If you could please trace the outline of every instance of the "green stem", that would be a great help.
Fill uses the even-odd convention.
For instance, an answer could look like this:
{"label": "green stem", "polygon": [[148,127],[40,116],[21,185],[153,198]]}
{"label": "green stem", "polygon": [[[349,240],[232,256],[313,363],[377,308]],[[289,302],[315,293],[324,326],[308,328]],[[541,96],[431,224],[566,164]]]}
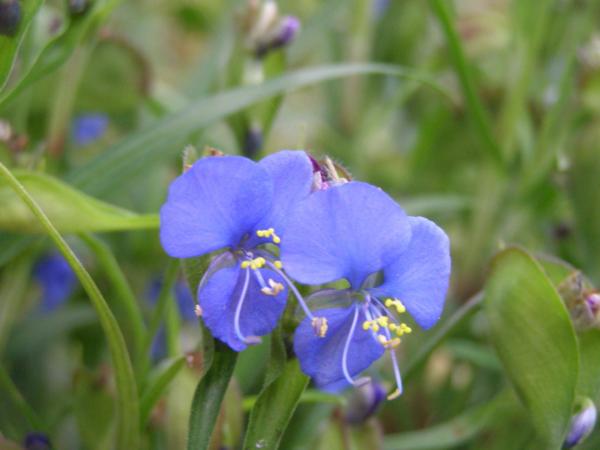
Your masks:
{"label": "green stem", "polygon": [[140,357],[146,332],[143,320],[143,315],[135,296],[115,257],[106,243],[91,234],[86,233],[80,235],[81,238],[95,255],[98,262],[104,271],[116,293],[116,298],[119,302],[119,305],[124,313],[124,320],[123,329],[128,330],[131,335],[132,346],[131,353],[136,361]]}
{"label": "green stem", "polygon": [[32,430],[46,432],[47,428],[35,411],[27,402],[10,377],[5,367],[0,364],[0,386],[7,394],[16,408],[27,421]]}
{"label": "green stem", "polygon": [[47,133],[48,153],[57,158],[62,153],[64,146],[69,123],[75,102],[77,91],[93,46],[89,44],[75,50],[61,71],[54,103],[50,115],[50,120]]}
{"label": "green stem", "polygon": [[106,336],[114,365],[117,393],[117,407],[118,411],[117,424],[117,448],[127,450],[139,448],[139,409],[136,384],[131,363],[124,339],[118,324],[107,303],[96,284],[72,250],[38,204],[6,166],[0,162],[0,172],[6,179],[9,185],[28,207],[45,229],[75,273],[89,297],[98,315],[100,323]]}
{"label": "green stem", "polygon": [[18,313],[29,278],[31,263],[30,259],[26,257],[20,257],[4,271],[0,285],[0,356],[4,351],[5,346],[14,321]]}
{"label": "green stem", "polygon": [[488,115],[482,104],[477,92],[470,68],[468,64],[457,32],[453,25],[451,15],[449,9],[447,0],[429,0],[430,5],[441,26],[446,39],[450,56],[459,80],[460,85],[464,95],[468,112],[475,126],[478,136],[486,151],[500,169],[503,165],[503,160],[501,150],[497,144],[492,132]]}
{"label": "green stem", "polygon": [[142,349],[142,357],[143,365],[138,368],[138,373],[144,373],[148,370],[151,346],[154,338],[160,327],[161,323],[165,317],[168,309],[169,302],[172,298],[172,289],[177,277],[179,265],[179,261],[175,259],[170,259],[167,266],[155,308],[152,315],[147,331],[145,340]]}
{"label": "green stem", "polygon": [[425,342],[424,344],[419,347],[419,351],[408,361],[402,372],[402,377],[404,381],[408,381],[416,372],[417,369],[424,363],[427,358],[437,347],[442,341],[448,335],[478,306],[480,305],[484,297],[483,292],[479,292],[472,297],[466,302],[449,318],[434,331]]}
{"label": "green stem", "polygon": [[199,383],[194,394],[190,414],[187,450],[203,450],[208,449],[211,438],[220,410],[222,401],[234,369],[237,358],[237,353],[215,339],[215,349],[211,366]]}

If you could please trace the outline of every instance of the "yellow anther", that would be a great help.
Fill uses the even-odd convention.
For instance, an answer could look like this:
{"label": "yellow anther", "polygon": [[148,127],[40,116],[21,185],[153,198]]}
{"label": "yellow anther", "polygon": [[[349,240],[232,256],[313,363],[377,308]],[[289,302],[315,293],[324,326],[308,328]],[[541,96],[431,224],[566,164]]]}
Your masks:
{"label": "yellow anther", "polygon": [[389,308],[394,304],[394,300],[393,300],[389,298],[385,300],[385,305],[388,309]]}
{"label": "yellow anther", "polygon": [[387,396],[388,401],[389,400],[393,400],[400,396],[401,394],[401,393],[400,389],[397,388],[391,393]]}
{"label": "yellow anther", "polygon": [[241,269],[245,269],[249,267],[254,270],[256,270],[261,268],[266,264],[266,260],[262,257],[258,257],[251,260],[243,261],[241,264]]}
{"label": "yellow anther", "polygon": [[401,314],[405,312],[406,310],[405,306],[402,304],[400,300],[395,300],[395,307],[398,313]]}
{"label": "yellow anther", "polygon": [[377,323],[381,326],[385,328],[387,328],[389,319],[387,316],[381,316],[377,318]]}
{"label": "yellow anther", "polygon": [[399,328],[398,327],[396,324],[392,323],[391,324],[390,323],[388,327],[390,331],[395,331]]}
{"label": "yellow anther", "polygon": [[281,261],[278,260],[273,263],[276,268],[278,269],[282,269],[283,266]]}
{"label": "yellow anther", "polygon": [[374,332],[378,332],[380,329],[380,328],[378,324],[374,322],[373,321],[371,327]]}
{"label": "yellow anther", "polygon": [[388,341],[386,337],[383,335],[379,334],[377,337],[378,340],[380,344],[384,346],[386,345]]}
{"label": "yellow anther", "polygon": [[274,228],[268,228],[270,229],[261,230],[257,230],[256,232],[257,236],[265,238],[269,238],[270,237],[275,244],[279,244],[281,241],[280,237],[276,235]]}
{"label": "yellow anther", "polygon": [[314,317],[311,323],[316,335],[321,338],[325,337],[326,334],[328,329],[328,322],[326,318],[324,317]]}
{"label": "yellow anther", "polygon": [[276,282],[272,279],[268,280],[269,287],[265,286],[260,291],[266,295],[275,296],[279,294],[284,288],[283,284]]}
{"label": "yellow anther", "polygon": [[362,325],[363,330],[365,331],[369,330],[371,326],[371,322],[369,321],[364,321]]}

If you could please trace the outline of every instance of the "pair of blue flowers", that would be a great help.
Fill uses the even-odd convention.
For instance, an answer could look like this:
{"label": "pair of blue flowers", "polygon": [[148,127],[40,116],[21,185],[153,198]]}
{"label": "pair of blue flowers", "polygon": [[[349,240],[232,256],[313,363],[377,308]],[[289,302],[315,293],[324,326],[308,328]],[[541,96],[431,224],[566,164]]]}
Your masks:
{"label": "pair of blue flowers", "polygon": [[[208,157],[198,161],[171,184],[167,200],[160,211],[162,244],[169,256],[181,258],[195,257],[222,250],[212,261],[198,288],[198,311],[213,335],[239,352],[274,329],[284,310],[289,290],[294,294],[305,315],[295,332],[294,349],[302,368],[322,390],[337,391],[349,385],[360,385],[363,379],[357,377],[389,349],[398,388],[390,396],[400,395],[402,386],[394,349],[411,329],[398,318],[407,310],[422,328],[432,327],[441,316],[450,273],[449,241],[445,233],[431,221],[420,217],[408,217],[399,205],[380,189],[362,182],[333,183],[322,179],[324,173],[303,151],[281,151],[256,162],[237,156]],[[304,301],[291,279],[307,285],[321,285],[345,279],[348,287],[344,289],[320,289]]]}

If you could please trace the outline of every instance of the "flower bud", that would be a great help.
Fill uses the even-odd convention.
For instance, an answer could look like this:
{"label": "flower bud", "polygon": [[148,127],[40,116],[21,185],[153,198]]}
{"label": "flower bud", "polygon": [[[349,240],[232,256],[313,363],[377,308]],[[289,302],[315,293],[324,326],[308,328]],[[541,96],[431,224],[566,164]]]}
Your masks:
{"label": "flower bud", "polygon": [[251,158],[255,157],[262,147],[263,143],[263,136],[259,127],[255,126],[250,126],[246,131],[244,141],[243,152],[244,156]]}
{"label": "flower bud", "polygon": [[21,20],[21,7],[18,0],[0,0],[0,35],[13,36],[17,33]]}
{"label": "flower bud", "polygon": [[583,277],[580,272],[575,272],[559,285],[558,290],[568,309],[576,329],[581,330],[585,330],[594,327],[600,327],[600,293],[595,290],[587,288]]}
{"label": "flower bud", "polygon": [[597,417],[597,410],[593,402],[589,398],[579,399],[575,414],[572,416],[567,436],[563,444],[563,449],[569,449],[583,442],[589,435],[592,431],[595,425]]}
{"label": "flower bud", "polygon": [[51,450],[52,446],[50,440],[45,434],[37,432],[33,432],[26,435],[23,443],[26,450]]}
{"label": "flower bud", "polygon": [[68,6],[70,15],[75,17],[80,16],[86,13],[89,8],[90,4],[88,0],[68,0]]}
{"label": "flower bud", "polygon": [[270,0],[263,1],[249,0],[246,9],[241,18],[241,27],[246,48],[258,58],[262,58],[272,50],[286,46],[291,43],[297,34],[300,28],[300,21],[295,16],[280,16],[277,5],[274,1]]}
{"label": "flower bud", "polygon": [[378,411],[379,407],[386,398],[386,390],[381,384],[376,381],[371,381],[353,390],[352,395],[349,400],[347,409],[345,415],[345,420],[351,424],[359,424],[364,422],[371,417]]}

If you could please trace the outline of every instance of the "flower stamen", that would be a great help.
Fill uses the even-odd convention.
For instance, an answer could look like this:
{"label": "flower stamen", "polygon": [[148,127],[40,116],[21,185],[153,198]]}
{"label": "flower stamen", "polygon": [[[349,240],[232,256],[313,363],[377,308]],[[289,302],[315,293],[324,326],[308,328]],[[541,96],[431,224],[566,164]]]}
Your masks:
{"label": "flower stamen", "polygon": [[398,314],[403,314],[406,310],[405,306],[402,303],[399,299],[395,299],[387,298],[385,301],[385,307],[390,309],[393,305],[394,306]]}
{"label": "flower stamen", "polygon": [[316,335],[321,338],[325,337],[328,329],[328,323],[327,318],[323,317],[314,317],[311,322],[313,329],[314,330]]}
{"label": "flower stamen", "polygon": [[264,266],[266,262],[265,258],[261,257],[257,257],[257,258],[246,260],[241,262],[241,268],[244,269],[250,268],[254,270],[261,269],[259,268],[265,267]]}
{"label": "flower stamen", "polygon": [[271,238],[274,244],[278,244],[282,243],[280,238],[275,232],[274,228],[267,228],[269,229],[259,230],[256,231],[256,235],[259,237],[267,238]]}
{"label": "flower stamen", "polygon": [[243,304],[248,290],[250,276],[250,272],[246,267],[245,272],[245,277],[244,282],[240,296],[236,308],[234,319],[234,326],[235,332],[238,338],[243,342],[247,344],[256,344],[261,342],[260,338],[256,336],[244,336],[240,328],[240,318]]}
{"label": "flower stamen", "polygon": [[282,291],[283,291],[284,287],[282,283],[276,282],[272,279],[270,277],[268,281],[269,287],[265,286],[261,288],[261,292],[266,295],[272,296],[276,296],[277,295]]}

